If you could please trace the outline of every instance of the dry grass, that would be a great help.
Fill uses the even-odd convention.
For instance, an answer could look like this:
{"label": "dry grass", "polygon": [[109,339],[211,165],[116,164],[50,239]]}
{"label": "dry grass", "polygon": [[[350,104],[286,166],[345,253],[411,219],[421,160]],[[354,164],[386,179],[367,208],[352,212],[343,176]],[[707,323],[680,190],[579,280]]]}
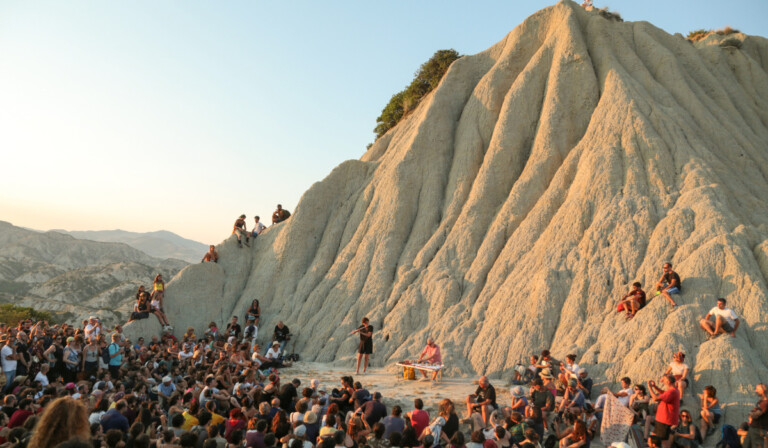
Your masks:
{"label": "dry grass", "polygon": [[686,39],[692,42],[696,42],[700,41],[704,39],[708,36],[712,34],[724,35],[728,35],[736,33],[740,33],[740,31],[729,26],[716,30],[709,30],[701,29],[692,31],[687,34]]}

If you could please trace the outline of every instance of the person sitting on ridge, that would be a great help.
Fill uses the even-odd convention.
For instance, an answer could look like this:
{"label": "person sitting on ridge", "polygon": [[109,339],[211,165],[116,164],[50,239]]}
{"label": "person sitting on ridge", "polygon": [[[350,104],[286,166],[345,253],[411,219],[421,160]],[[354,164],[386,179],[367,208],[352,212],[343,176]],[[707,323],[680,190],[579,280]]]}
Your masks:
{"label": "person sitting on ridge", "polygon": [[208,252],[203,257],[201,262],[212,262],[216,263],[218,260],[218,254],[216,250],[214,245],[210,245],[209,248]]}
{"label": "person sitting on ridge", "polygon": [[[735,332],[741,323],[735,312],[731,309],[726,307],[726,298],[718,298],[716,307],[712,308],[705,317],[701,319],[700,326],[709,334],[708,339],[713,339],[724,333],[729,333],[731,337],[735,337]],[[714,323],[709,319],[714,316]]]}
{"label": "person sitting on ridge", "polygon": [[291,214],[287,210],[283,209],[281,204],[277,204],[277,210],[273,213],[272,217],[272,221],[273,225],[284,221],[290,218]]}
{"label": "person sitting on ridge", "polygon": [[633,318],[638,311],[646,305],[646,293],[642,290],[641,283],[636,282],[632,284],[632,289],[620,300],[620,304],[626,313],[626,318],[629,319]]}
{"label": "person sitting on ridge", "polygon": [[233,227],[233,231],[232,233],[236,235],[238,242],[239,247],[242,248],[242,241],[241,239],[244,235],[246,240],[245,242],[246,246],[250,247],[249,242],[249,236],[247,232],[247,227],[245,221],[246,215],[242,214],[235,222]]}
{"label": "person sitting on ridge", "polygon": [[254,222],[254,227],[251,233],[251,237],[254,239],[263,232],[266,228],[264,224],[260,222],[260,218],[258,215],[254,217],[255,223]]}
{"label": "person sitting on ridge", "polygon": [[674,311],[676,304],[671,296],[673,294],[681,294],[681,281],[679,276],[672,268],[672,264],[668,262],[663,265],[663,274],[656,286],[657,290],[656,295],[662,294],[666,300],[670,302]]}

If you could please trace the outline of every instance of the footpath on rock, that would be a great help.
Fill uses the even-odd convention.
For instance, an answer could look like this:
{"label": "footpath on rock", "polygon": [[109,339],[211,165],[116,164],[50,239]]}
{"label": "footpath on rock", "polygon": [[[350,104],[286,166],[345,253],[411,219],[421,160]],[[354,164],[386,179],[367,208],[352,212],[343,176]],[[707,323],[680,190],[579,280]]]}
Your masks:
{"label": "footpath on rock", "polygon": [[[440,344],[448,375],[486,374],[510,379],[515,364],[546,348],[559,360],[572,352],[595,380],[597,390],[626,376],[639,381],[659,378],[677,350],[685,353],[692,372],[687,401],[709,384],[716,386],[728,422],[741,422],[754,402],[754,385],[768,379],[768,40],[734,33],[740,45],[720,45],[726,37],[713,34],[695,44],[644,22],[619,22],[565,1],[535,13],[488,50],[455,60],[439,86],[408,116],[376,142],[359,160],[345,161],[304,194],[292,218],[265,231],[247,248],[239,249],[233,237],[219,245],[220,262],[187,266],[167,286],[165,310],[179,335],[188,325],[202,331],[211,320],[222,326],[234,315],[242,317],[253,299],[260,300],[262,312],[260,340],[266,343],[278,319],[292,328],[296,352],[309,361],[350,365],[358,340],[349,334],[366,315],[374,326],[374,367],[417,356],[428,335]],[[681,274],[683,289],[673,312],[662,298],[653,298],[630,322],[615,312],[617,300],[637,281],[651,295],[666,260]],[[721,296],[742,320],[736,336],[709,340],[697,324]],[[128,334],[160,331],[155,318],[125,327]]]}

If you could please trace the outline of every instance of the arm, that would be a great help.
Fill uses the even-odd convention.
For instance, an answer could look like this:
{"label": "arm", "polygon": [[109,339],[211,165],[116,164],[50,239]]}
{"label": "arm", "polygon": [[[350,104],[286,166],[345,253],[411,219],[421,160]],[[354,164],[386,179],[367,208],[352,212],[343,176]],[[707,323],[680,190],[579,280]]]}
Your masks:
{"label": "arm", "polygon": [[736,318],[735,320],[735,324],[732,334],[731,332],[731,337],[735,337],[736,330],[737,330],[740,324],[740,319]]}

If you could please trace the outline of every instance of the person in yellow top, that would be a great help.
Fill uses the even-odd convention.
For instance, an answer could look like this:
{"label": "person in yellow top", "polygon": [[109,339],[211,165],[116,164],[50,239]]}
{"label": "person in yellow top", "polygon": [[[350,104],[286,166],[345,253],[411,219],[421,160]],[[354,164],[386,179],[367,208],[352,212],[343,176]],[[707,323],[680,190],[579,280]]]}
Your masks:
{"label": "person in yellow top", "polygon": [[215,412],[215,402],[214,400],[206,402],[205,407],[207,411],[211,414],[211,419],[210,424],[214,425],[218,425],[221,423],[226,421],[225,417],[216,413]]}
{"label": "person in yellow top", "polygon": [[184,431],[189,431],[195,426],[199,424],[199,420],[195,416],[199,410],[199,403],[196,399],[190,402],[189,410],[188,408],[181,414],[184,418],[184,422],[181,427]]}
{"label": "person in yellow top", "polygon": [[164,293],[164,282],[161,274],[157,274],[153,282],[153,286],[152,299],[158,300],[162,305],[162,300]]}

